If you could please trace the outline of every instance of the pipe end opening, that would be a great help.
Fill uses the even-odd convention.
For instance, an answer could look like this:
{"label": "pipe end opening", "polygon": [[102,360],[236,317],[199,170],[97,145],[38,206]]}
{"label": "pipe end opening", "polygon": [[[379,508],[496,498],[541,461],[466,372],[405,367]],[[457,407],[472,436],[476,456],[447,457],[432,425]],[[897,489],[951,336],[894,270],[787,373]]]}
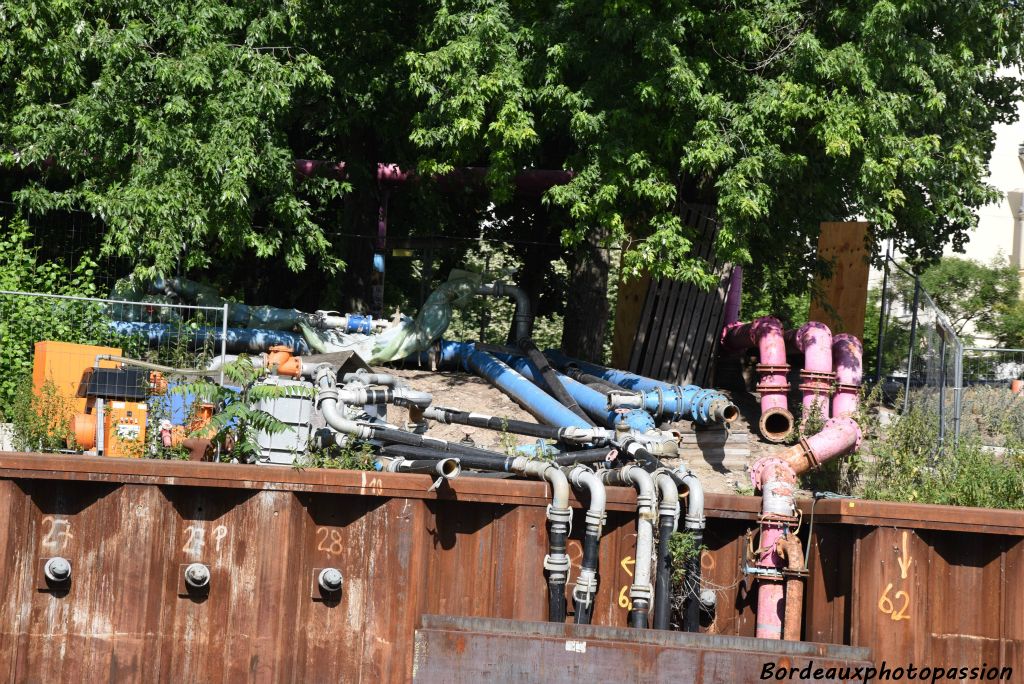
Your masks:
{"label": "pipe end opening", "polygon": [[770,409],[761,416],[759,423],[761,435],[767,440],[774,443],[782,443],[788,438],[794,427],[794,417],[787,409]]}
{"label": "pipe end opening", "polygon": [[457,477],[461,474],[461,465],[458,459],[445,459],[440,464],[440,475],[447,479],[453,479]]}
{"label": "pipe end opening", "polygon": [[723,409],[722,414],[723,418],[726,423],[731,423],[735,421],[739,416],[739,411],[737,407],[733,404],[729,404]]}

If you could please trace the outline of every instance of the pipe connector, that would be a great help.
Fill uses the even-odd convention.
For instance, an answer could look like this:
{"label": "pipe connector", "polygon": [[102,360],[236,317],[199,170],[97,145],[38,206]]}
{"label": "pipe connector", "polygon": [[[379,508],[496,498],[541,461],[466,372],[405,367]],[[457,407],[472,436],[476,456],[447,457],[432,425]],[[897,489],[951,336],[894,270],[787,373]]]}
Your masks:
{"label": "pipe connector", "polygon": [[194,589],[202,589],[208,586],[210,582],[210,570],[205,564],[199,563],[192,563],[185,568],[184,575],[185,584]]}
{"label": "pipe connector", "polygon": [[581,605],[589,606],[593,600],[598,588],[598,583],[596,573],[592,570],[584,568],[579,572],[572,595],[574,600]]}
{"label": "pipe connector", "polygon": [[318,576],[317,581],[318,585],[324,592],[333,593],[338,592],[342,589],[343,583],[343,576],[339,569],[330,567],[322,569]]}
{"label": "pipe connector", "polygon": [[45,578],[50,581],[56,583],[66,582],[70,580],[72,571],[70,562],[66,559],[62,557],[54,557],[49,559],[45,562],[43,570]]}
{"label": "pipe connector", "polygon": [[674,530],[678,520],[680,511],[679,498],[679,492],[675,480],[667,468],[663,468],[655,471],[653,474],[658,490],[660,500],[658,506],[658,512],[660,516],[672,516],[674,522],[673,527]]}
{"label": "pipe connector", "polygon": [[645,602],[649,604],[653,595],[653,587],[649,584],[630,584],[629,595],[630,599],[635,603],[640,602]]}

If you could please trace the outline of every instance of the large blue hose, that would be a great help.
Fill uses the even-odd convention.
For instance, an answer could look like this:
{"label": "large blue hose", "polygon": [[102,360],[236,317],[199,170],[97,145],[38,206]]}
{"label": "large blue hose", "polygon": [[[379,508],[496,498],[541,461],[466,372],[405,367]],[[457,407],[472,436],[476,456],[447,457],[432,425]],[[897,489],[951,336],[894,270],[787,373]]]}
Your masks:
{"label": "large blue hose", "polygon": [[[605,427],[614,428],[617,423],[624,422],[632,429],[642,433],[652,430],[656,427],[654,420],[645,411],[637,410],[616,411],[608,409],[606,395],[582,384],[563,374],[556,373],[565,388],[585,412]],[[499,353],[497,357],[507,363],[519,373],[539,385],[543,385],[544,381],[540,372],[526,357]]]}
{"label": "large blue hose", "polygon": [[588,428],[592,426],[537,387],[527,379],[493,355],[477,350],[472,343],[442,341],[440,343],[438,365],[442,368],[462,368],[470,371],[487,380],[512,398],[540,421],[553,426]]}
{"label": "large blue hose", "polygon": [[[188,344],[198,346],[211,341],[219,347],[222,337],[222,329],[210,326],[191,329],[186,326],[168,324],[119,321],[111,321],[110,328],[120,335],[144,337],[152,347],[172,344],[184,338]],[[226,342],[227,352],[253,354],[265,352],[272,346],[282,345],[290,347],[293,353],[298,355],[310,353],[310,349],[301,335],[285,331],[250,328],[228,328]]]}
{"label": "large blue hose", "polygon": [[631,391],[643,393],[644,409],[653,414],[671,420],[689,419],[700,425],[720,424],[723,415],[735,415],[735,408],[727,397],[716,390],[704,389],[695,385],[679,386],[632,373],[602,366],[568,357],[557,350],[551,349],[544,352],[555,366],[564,371],[571,367],[611,382]]}

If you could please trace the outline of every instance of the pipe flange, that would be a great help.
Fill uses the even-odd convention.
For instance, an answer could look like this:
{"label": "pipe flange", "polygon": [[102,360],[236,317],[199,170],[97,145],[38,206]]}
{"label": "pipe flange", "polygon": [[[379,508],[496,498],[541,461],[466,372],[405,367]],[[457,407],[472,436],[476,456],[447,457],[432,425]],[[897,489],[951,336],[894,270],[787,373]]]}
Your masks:
{"label": "pipe flange", "polygon": [[848,416],[843,416],[839,417],[834,417],[829,419],[822,428],[822,432],[831,428],[836,428],[841,429],[842,423],[847,423],[847,428],[852,429],[855,434],[855,440],[853,450],[854,452],[858,451],[863,439],[863,434],[858,423],[852,418]]}
{"label": "pipe flange", "polygon": [[809,577],[810,573],[809,569],[800,568],[794,569],[784,568],[780,573],[785,577],[790,578],[805,579]]}
{"label": "pipe flange", "polygon": [[798,389],[804,392],[809,392],[818,395],[823,395],[827,396],[832,394],[832,385],[828,383],[813,381],[812,382],[802,383],[798,385]]}
{"label": "pipe flange", "polygon": [[791,368],[790,364],[780,364],[776,365],[770,364],[757,364],[755,367],[756,372],[764,374],[788,374]]}
{"label": "pipe flange", "polygon": [[787,394],[790,389],[790,384],[788,383],[777,384],[765,383],[759,383],[755,386],[755,390],[760,394],[768,393],[781,394]]}
{"label": "pipe flange", "polygon": [[832,383],[836,376],[835,372],[800,370],[799,373],[800,378],[809,381],[818,381]]}
{"label": "pipe flange", "polygon": [[835,389],[836,393],[846,393],[859,394],[861,388],[861,384],[849,383],[835,383]]}
{"label": "pipe flange", "polygon": [[755,490],[760,490],[762,485],[761,478],[765,470],[770,466],[786,468],[792,476],[793,481],[796,482],[796,475],[791,466],[786,462],[778,458],[772,457],[762,457],[756,461],[750,469],[750,476],[752,485]]}
{"label": "pipe flange", "polygon": [[815,470],[819,468],[821,464],[820,463],[815,456],[806,437],[800,437],[798,444],[801,450],[801,454],[809,464],[808,467],[809,470]]}

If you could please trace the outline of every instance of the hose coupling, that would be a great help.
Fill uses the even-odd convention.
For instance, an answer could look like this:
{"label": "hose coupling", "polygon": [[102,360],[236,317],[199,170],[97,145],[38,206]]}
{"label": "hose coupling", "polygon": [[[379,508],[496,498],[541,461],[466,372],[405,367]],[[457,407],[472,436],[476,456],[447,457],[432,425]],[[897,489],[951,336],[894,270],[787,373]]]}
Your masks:
{"label": "hose coupling", "polygon": [[645,601],[650,602],[653,595],[653,590],[650,584],[630,584],[629,595],[630,599],[634,601]]}
{"label": "hose coupling", "polygon": [[543,565],[544,570],[548,571],[551,579],[567,578],[571,567],[571,562],[566,554],[562,553],[560,554],[546,554],[544,558]]}

